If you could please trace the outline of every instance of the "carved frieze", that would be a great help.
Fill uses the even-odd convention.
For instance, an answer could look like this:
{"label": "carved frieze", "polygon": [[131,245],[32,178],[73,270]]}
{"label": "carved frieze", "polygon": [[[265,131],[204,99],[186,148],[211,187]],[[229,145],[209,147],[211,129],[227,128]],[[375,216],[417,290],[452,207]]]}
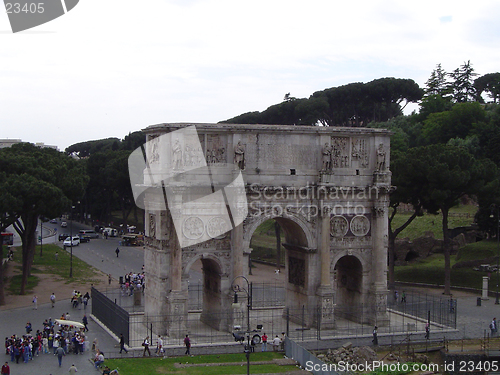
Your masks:
{"label": "carved frieze", "polygon": [[356,162],[358,163],[357,167],[362,168],[367,168],[369,165],[369,159],[368,140],[364,138],[353,138],[352,141],[351,155],[353,163]]}
{"label": "carved frieze", "polygon": [[151,213],[149,215],[149,237],[155,238],[156,236],[156,215]]}
{"label": "carved frieze", "polygon": [[349,137],[332,137],[331,139],[332,149],[331,153],[332,163],[332,168],[345,168],[349,167]]}

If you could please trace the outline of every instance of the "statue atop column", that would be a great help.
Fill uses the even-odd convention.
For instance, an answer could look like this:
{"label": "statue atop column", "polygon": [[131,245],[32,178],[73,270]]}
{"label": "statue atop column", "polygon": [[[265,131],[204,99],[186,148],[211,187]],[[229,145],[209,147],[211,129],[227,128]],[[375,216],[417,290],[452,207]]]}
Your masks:
{"label": "statue atop column", "polygon": [[377,164],[376,169],[378,172],[382,172],[386,170],[386,152],[383,144],[381,143],[380,143],[377,150]]}
{"label": "statue atop column", "polygon": [[325,145],[322,150],[322,171],[326,171],[324,172],[331,170],[331,154],[332,150],[328,143],[325,143]]}
{"label": "statue atop column", "polygon": [[173,169],[176,170],[181,170],[182,168],[182,149],[178,138],[176,138],[175,141],[173,148]]}
{"label": "statue atop column", "polygon": [[235,146],[234,153],[234,163],[237,167],[238,169],[243,170],[244,170],[245,165],[245,159],[244,161],[245,155],[245,149],[243,145],[241,144],[241,140],[239,140],[237,145]]}

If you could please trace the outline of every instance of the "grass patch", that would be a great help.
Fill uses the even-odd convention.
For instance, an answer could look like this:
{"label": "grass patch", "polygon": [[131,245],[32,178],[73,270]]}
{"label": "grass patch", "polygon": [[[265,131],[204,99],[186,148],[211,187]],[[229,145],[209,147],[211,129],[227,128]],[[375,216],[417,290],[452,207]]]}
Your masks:
{"label": "grass patch", "polygon": [[[422,236],[427,232],[432,232],[435,238],[439,239],[443,239],[442,228],[442,215],[432,215],[427,213],[420,217],[416,217],[408,227],[399,234],[398,238],[402,238],[407,237],[411,240]],[[477,206],[467,205],[460,205],[451,209],[447,227],[452,228],[471,225],[474,220],[474,216],[477,210]],[[405,212],[403,213],[398,213],[393,220],[392,227],[396,228],[404,224],[408,218],[412,215],[412,212]],[[464,215],[462,216],[453,216],[455,215]]]}
{"label": "grass patch", "polygon": [[[441,254],[435,254],[431,256],[406,266],[399,266],[395,267],[395,279],[398,281],[422,283],[437,285],[444,285],[444,256]],[[451,286],[474,288],[478,289],[482,288],[482,276],[488,276],[487,272],[474,271],[471,267],[451,269]],[[489,289],[493,291],[497,288],[494,282],[489,282]],[[457,262],[456,257],[452,256],[450,260],[451,268]],[[476,244],[470,244],[471,247]]]}
{"label": "grass patch", "polygon": [[[20,273],[19,275],[15,275],[10,278],[7,290],[11,294],[19,294],[22,279],[22,275]],[[38,284],[40,280],[37,276],[31,275],[29,277],[28,275],[28,280],[26,288],[26,293],[30,293],[34,291],[33,290]]]}
{"label": "grass patch", "polygon": [[[40,256],[40,246],[36,246],[35,254],[30,277],[29,275],[27,292],[30,292],[37,285],[39,278],[33,275],[39,273],[54,275],[61,280],[65,280],[66,283],[76,282],[85,283],[96,283],[99,281],[98,276],[98,271],[73,255],[73,278],[69,279],[70,261],[70,253],[65,251],[55,244],[45,244],[42,248],[42,256]],[[22,275],[15,275],[10,278],[9,288],[9,292],[13,294],[18,294],[20,290]],[[20,247],[14,250],[14,256],[13,261],[22,265],[22,252]],[[17,268],[22,274],[22,270],[19,265]],[[56,259],[56,253],[58,254]]]}
{"label": "grass patch", "polygon": [[[119,368],[120,374],[127,375],[137,374],[139,368],[142,375],[172,374],[181,375],[187,374],[194,375],[203,375],[246,374],[246,358],[243,353],[239,354],[206,355],[190,357],[184,356],[180,357],[154,358],[116,359],[108,360],[104,363],[112,369]],[[281,366],[274,364],[267,364],[259,365],[251,363],[258,361],[269,361],[276,358],[283,358],[283,354],[271,352],[251,353],[251,358],[250,372],[254,374],[269,373],[280,373],[298,370],[295,365]],[[236,361],[238,365],[210,366],[197,366],[182,368],[176,368],[173,364],[206,364],[231,363]]]}
{"label": "grass patch", "polygon": [[456,256],[456,260],[463,261],[480,259],[484,259],[494,257],[497,255],[498,248],[498,244],[496,240],[484,240],[479,242],[468,244],[460,249],[459,250]]}

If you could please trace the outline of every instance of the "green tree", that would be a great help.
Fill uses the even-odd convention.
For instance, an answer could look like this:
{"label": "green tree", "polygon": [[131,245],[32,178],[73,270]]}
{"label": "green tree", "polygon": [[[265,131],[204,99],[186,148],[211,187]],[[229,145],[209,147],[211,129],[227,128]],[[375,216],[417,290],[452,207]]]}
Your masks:
{"label": "green tree", "polygon": [[20,235],[22,242],[22,278],[20,294],[25,294],[27,280],[30,273],[35,251],[36,239],[35,233],[39,217],[58,217],[70,206],[71,202],[82,196],[87,179],[83,169],[79,162],[58,151],[48,148],[41,148],[28,143],[24,143],[0,150],[0,172],[5,176],[2,196],[9,195],[16,199],[11,199],[7,207],[2,207],[5,211],[5,216],[11,220],[16,231]]}
{"label": "green tree", "polygon": [[[394,275],[395,257],[395,241],[398,235],[411,224],[416,217],[422,214],[422,195],[425,190],[425,181],[421,179],[416,169],[412,168],[415,162],[413,150],[405,152],[391,152],[391,161],[392,183],[395,187],[390,196],[389,231],[388,256],[388,280],[389,288],[393,289],[395,281]],[[396,228],[393,225],[395,217],[401,204],[408,204],[412,206],[414,211],[402,225]]]}
{"label": "green tree", "polygon": [[455,102],[460,103],[472,101],[476,100],[476,91],[474,85],[474,77],[478,75],[477,72],[476,74],[469,60],[449,74],[452,80],[450,86],[452,93],[453,98]]}
{"label": "green tree", "polygon": [[486,74],[478,78],[474,82],[474,86],[477,95],[476,100],[484,104],[484,100],[481,95],[485,92],[492,99],[495,104],[500,101],[500,73],[492,73]]}
{"label": "green tree", "polygon": [[448,74],[442,67],[439,62],[436,67],[431,73],[431,75],[426,82],[426,88],[424,89],[425,93],[424,97],[427,98],[431,96],[445,98],[449,97],[451,92],[450,84],[447,78]]}
{"label": "green tree", "polygon": [[[4,231],[17,220],[17,216],[13,215],[7,215],[9,208],[17,206],[16,197],[12,195],[6,185],[7,181],[6,173],[0,173],[0,233]],[[3,263],[0,267],[0,305],[5,305],[4,283],[3,268],[4,270]],[[4,260],[3,245],[3,236],[0,236],[0,260]]]}
{"label": "green tree", "polygon": [[413,149],[408,152],[407,164],[406,168],[413,170],[414,179],[421,181],[422,190],[420,203],[424,209],[431,213],[441,212],[442,218],[443,242],[443,249],[445,264],[445,294],[450,294],[450,237],[448,227],[448,215],[451,208],[458,204],[460,198],[466,195],[472,196],[478,195],[492,184],[496,183],[498,176],[498,168],[488,159],[477,160],[465,149],[460,147],[438,144]]}
{"label": "green tree", "polygon": [[452,109],[448,111],[430,114],[424,122],[422,133],[424,138],[428,144],[439,143],[446,143],[451,139],[456,137],[465,139],[470,134],[486,120],[486,114],[483,107],[476,101],[471,103],[459,103],[454,105]]}

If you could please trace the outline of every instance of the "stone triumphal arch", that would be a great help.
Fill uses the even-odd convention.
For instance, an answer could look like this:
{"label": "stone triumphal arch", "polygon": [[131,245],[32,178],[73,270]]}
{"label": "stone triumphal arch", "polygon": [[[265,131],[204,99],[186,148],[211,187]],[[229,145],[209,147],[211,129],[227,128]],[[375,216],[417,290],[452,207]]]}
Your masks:
{"label": "stone triumphal arch", "polygon": [[[150,126],[146,129],[144,193],[142,198],[146,209],[145,273],[148,281],[145,293],[145,314],[165,316],[161,334],[180,335],[186,332],[189,272],[196,260],[201,260],[203,267],[203,310],[200,319],[215,329],[230,330],[232,321],[216,313],[231,311],[232,297],[231,282],[237,276],[248,274],[248,258],[251,252],[250,240],[257,227],[266,220],[276,219],[285,233],[286,265],[286,307],[295,308],[305,306],[321,308],[321,326],[335,327],[334,309],[339,305],[347,315],[349,307],[365,306],[365,311],[353,318],[363,323],[388,325],[386,272],[387,266],[388,207],[391,178],[389,167],[390,132],[379,129],[315,127],[298,126],[170,123]],[[221,173],[244,182],[242,191],[247,207],[240,225],[234,220],[236,209],[226,202],[226,208],[233,211],[233,219],[211,212],[211,203],[203,200],[192,206],[185,205],[191,198],[173,176],[167,189],[165,183],[155,178],[158,171],[175,170],[179,173],[197,166],[230,163]],[[195,125],[196,133],[184,136],[172,136],[166,143],[157,141],[162,136],[191,126]],[[179,205],[166,204],[160,200],[171,191],[179,193]],[[190,212],[176,222],[175,216],[180,206]],[[207,192],[215,195],[217,188]],[[225,225],[227,231],[216,229]],[[199,177],[193,177],[193,186]],[[177,223],[183,230],[176,230]],[[313,324],[312,317],[306,324]]]}

